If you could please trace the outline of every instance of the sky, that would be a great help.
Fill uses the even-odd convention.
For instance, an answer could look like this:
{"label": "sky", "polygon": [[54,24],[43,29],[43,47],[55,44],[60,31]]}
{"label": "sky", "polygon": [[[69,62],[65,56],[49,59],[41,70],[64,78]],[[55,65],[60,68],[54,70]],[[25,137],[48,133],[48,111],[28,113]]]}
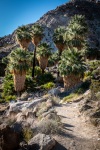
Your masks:
{"label": "sky", "polygon": [[47,12],[51,10],[56,8],[58,6],[63,4],[67,2],[69,0],[0,0],[0,37],[2,37],[6,35],[11,34],[18,26],[25,25],[30,23],[34,23],[35,22]]}

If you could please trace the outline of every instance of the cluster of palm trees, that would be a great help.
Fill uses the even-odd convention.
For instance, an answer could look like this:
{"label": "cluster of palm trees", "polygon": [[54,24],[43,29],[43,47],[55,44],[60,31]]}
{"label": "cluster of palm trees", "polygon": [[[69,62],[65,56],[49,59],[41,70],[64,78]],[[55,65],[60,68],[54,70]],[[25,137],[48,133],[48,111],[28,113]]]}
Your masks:
{"label": "cluster of palm trees", "polygon": [[58,65],[59,71],[61,76],[63,76],[64,86],[66,90],[70,89],[71,88],[80,82],[82,77],[83,77],[83,74],[86,69],[86,65],[85,65],[82,53],[86,50],[86,44],[87,46],[86,40],[88,29],[87,24],[85,20],[85,17],[81,15],[77,15],[73,16],[67,28],[58,28],[55,30],[54,37],[54,41],[59,51],[59,67]]}
{"label": "cluster of palm trees", "polygon": [[[43,37],[43,28],[38,24],[36,24],[32,26],[31,29],[27,26],[22,26],[17,29],[16,33],[16,37],[18,44],[19,42],[20,47],[11,52],[11,54],[9,56],[9,68],[10,70],[13,74],[14,82],[15,92],[16,90],[19,94],[24,88],[25,82],[26,71],[27,72],[31,66],[32,68],[32,77],[34,77],[35,69],[35,64],[36,56],[39,63],[41,70],[42,68],[42,73],[44,73],[44,69],[46,68],[48,63],[48,59],[51,54],[51,47],[47,43],[43,43],[38,46]],[[31,42],[33,43],[35,48],[34,53],[34,57],[31,56],[29,52],[27,50],[30,43]],[[37,48],[37,52],[36,54],[36,50]],[[33,59],[33,61],[32,62],[32,57]],[[32,66],[33,63],[33,68]]]}
{"label": "cluster of palm trees", "polygon": [[[83,75],[85,68],[86,68],[84,63],[83,62],[82,56],[80,50],[82,51],[85,47],[85,42],[87,31],[87,25],[85,21],[85,17],[81,15],[75,15],[71,20],[67,28],[60,27],[55,30],[54,32],[53,39],[55,44],[58,49],[59,55],[59,69],[58,76],[60,72],[60,74],[64,79],[64,85],[66,89],[70,88],[79,82],[82,75]],[[32,77],[34,77],[35,62],[37,56],[37,59],[39,63],[40,68],[42,69],[42,73],[44,73],[44,69],[47,67],[48,61],[49,56],[50,57],[52,48],[46,43],[39,44],[42,39],[44,35],[43,32],[43,28],[38,24],[36,24],[31,27],[31,29],[27,26],[23,26],[18,28],[16,32],[16,38],[21,48],[18,48],[14,51],[12,51],[9,57],[9,67],[11,72],[13,73],[15,90],[18,92],[22,91],[24,89],[26,72],[31,66],[32,66],[32,72]],[[30,43],[31,42],[33,43],[35,48],[34,52],[34,56],[33,58],[27,50]],[[32,65],[32,61],[33,62],[33,66]]]}

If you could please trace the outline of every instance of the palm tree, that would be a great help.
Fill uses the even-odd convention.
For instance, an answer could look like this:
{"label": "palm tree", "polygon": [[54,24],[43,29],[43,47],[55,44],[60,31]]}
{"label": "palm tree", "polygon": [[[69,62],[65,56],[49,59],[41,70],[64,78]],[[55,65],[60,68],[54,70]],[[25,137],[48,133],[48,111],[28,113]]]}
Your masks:
{"label": "palm tree", "polygon": [[86,66],[83,60],[83,58],[80,52],[77,48],[73,48],[73,49],[64,50],[62,54],[60,63],[59,67],[59,71],[61,75],[62,77],[63,75],[64,85],[65,90],[71,89],[72,88],[79,83],[80,83],[81,79],[83,76],[85,69],[86,71]]}
{"label": "palm tree", "polygon": [[63,35],[65,32],[66,31],[65,28],[61,27],[57,27],[59,28],[55,29],[53,37],[54,43],[55,43],[57,48],[58,48],[59,52],[59,54],[60,56],[63,50],[64,50],[65,44],[63,37]]}
{"label": "palm tree", "polygon": [[38,24],[34,24],[31,29],[31,31],[32,43],[34,44],[35,48],[34,53],[33,64],[32,77],[34,77],[35,61],[36,55],[36,48],[40,41],[42,40],[43,36],[43,28]]}
{"label": "palm tree", "polygon": [[51,52],[52,48],[46,43],[43,43],[37,47],[37,59],[39,63],[40,68],[42,69],[42,73],[44,73],[44,69],[46,68],[48,63],[48,59],[51,54]]}
{"label": "palm tree", "polygon": [[67,41],[68,45],[71,49],[71,47],[77,47],[80,51],[85,45],[85,41],[87,33],[88,30],[86,20],[85,22],[85,17],[81,15],[77,15],[73,16],[64,35],[64,40]]}
{"label": "palm tree", "polygon": [[31,38],[29,30],[30,29],[26,26],[23,26],[19,27],[16,31],[16,37],[17,41],[21,47],[23,49],[27,50],[28,47],[30,42],[31,42]]}
{"label": "palm tree", "polygon": [[19,93],[24,89],[26,72],[29,68],[31,64],[31,60],[30,53],[28,51],[24,51],[23,49],[18,48],[16,49],[10,53],[9,58],[9,64],[8,66],[10,71],[13,75],[14,81],[14,85],[15,91],[17,91]]}

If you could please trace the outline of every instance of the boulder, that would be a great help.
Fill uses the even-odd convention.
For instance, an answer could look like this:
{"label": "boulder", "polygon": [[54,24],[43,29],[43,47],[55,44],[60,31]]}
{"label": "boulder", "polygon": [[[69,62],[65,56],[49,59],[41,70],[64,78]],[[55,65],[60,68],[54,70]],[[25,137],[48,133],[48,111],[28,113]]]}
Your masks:
{"label": "boulder", "polygon": [[37,150],[50,150],[55,146],[56,142],[53,138],[48,135],[42,134],[38,133],[40,134],[38,134],[29,141],[28,144],[31,148],[32,149],[33,148],[34,150],[37,146]]}
{"label": "boulder", "polygon": [[57,96],[62,92],[60,91],[61,87],[59,86],[56,88],[54,88],[48,91],[48,94],[55,96]]}
{"label": "boulder", "polygon": [[9,111],[7,112],[7,116],[10,116],[10,112],[11,114],[13,111],[14,115],[18,113],[23,111],[27,111],[28,108],[28,110],[31,109],[31,110],[34,109],[35,106],[39,103],[45,101],[45,98],[41,98],[39,99],[38,99],[30,101],[18,101],[14,103],[10,103],[9,106]]}
{"label": "boulder", "polygon": [[1,124],[0,127],[0,150],[17,150],[19,146],[19,142],[20,138],[19,139],[19,134],[11,129],[7,124]]}

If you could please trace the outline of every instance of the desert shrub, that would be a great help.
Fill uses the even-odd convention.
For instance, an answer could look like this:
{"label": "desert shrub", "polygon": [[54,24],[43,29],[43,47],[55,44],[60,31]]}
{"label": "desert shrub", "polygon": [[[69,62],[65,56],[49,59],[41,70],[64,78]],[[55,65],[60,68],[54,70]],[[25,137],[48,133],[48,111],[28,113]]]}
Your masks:
{"label": "desert shrub", "polygon": [[87,62],[88,66],[88,72],[87,70],[84,74],[84,81],[87,80],[89,80],[97,78],[100,73],[100,68],[99,70],[100,62],[99,60],[93,60],[95,61],[91,61]]}
{"label": "desert shrub", "polygon": [[2,95],[1,93],[2,99],[4,99],[6,101],[15,100],[16,99],[15,90],[14,92],[14,87],[13,78],[11,74],[7,74],[4,79],[2,87],[3,89]]}
{"label": "desert shrub", "polygon": [[42,115],[44,112],[48,111],[48,109],[46,103],[47,102],[42,102],[39,106],[38,108],[37,115],[38,116]]}
{"label": "desert shrub", "polygon": [[71,94],[63,98],[63,102],[71,102],[75,100],[75,99],[79,97],[80,96],[76,93],[71,93]]}
{"label": "desert shrub", "polygon": [[45,84],[49,82],[53,82],[54,80],[54,78],[52,74],[50,73],[45,73],[43,74],[38,76],[37,78],[37,82],[40,86],[41,85]]}
{"label": "desert shrub", "polygon": [[9,95],[4,97],[6,101],[16,100],[16,96],[14,95]]}
{"label": "desert shrub", "polygon": [[55,85],[53,82],[49,82],[45,84],[40,87],[46,90],[48,90],[56,86]]}
{"label": "desert shrub", "polygon": [[54,105],[60,104],[58,103],[61,101],[60,97],[55,96],[51,96],[50,99],[50,101],[51,99]]}
{"label": "desert shrub", "polygon": [[91,92],[92,94],[96,94],[96,93],[100,92],[100,82],[97,80],[92,80],[91,83],[91,87],[90,85]]}
{"label": "desert shrub", "polygon": [[42,71],[40,67],[38,66],[36,66],[35,69],[35,76],[41,75],[42,73]]}
{"label": "desert shrub", "polygon": [[29,75],[27,75],[26,78],[25,82],[25,86],[26,90],[33,91],[37,85],[36,80],[35,79],[31,79],[33,78]]}
{"label": "desert shrub", "polygon": [[89,89],[91,81],[90,83],[90,80],[86,80],[86,81],[82,83],[82,85],[74,92],[78,94],[83,94],[85,91]]}
{"label": "desert shrub", "polygon": [[55,134],[59,132],[61,128],[61,123],[56,120],[50,119],[46,119],[48,120],[43,120],[39,122],[37,129],[37,130],[39,133],[50,134]]}
{"label": "desert shrub", "polygon": [[24,140],[28,142],[33,136],[33,133],[32,129],[28,128],[24,128],[22,132],[22,133]]}

